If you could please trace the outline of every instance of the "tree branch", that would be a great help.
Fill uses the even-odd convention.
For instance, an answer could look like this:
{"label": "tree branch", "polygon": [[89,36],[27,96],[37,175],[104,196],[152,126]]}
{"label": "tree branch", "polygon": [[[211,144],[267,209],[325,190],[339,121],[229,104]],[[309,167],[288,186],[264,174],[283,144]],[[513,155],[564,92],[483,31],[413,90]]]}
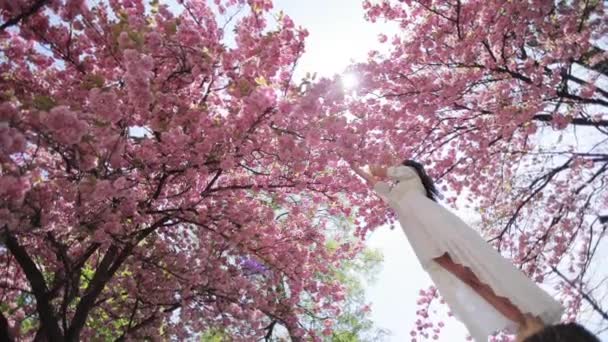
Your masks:
{"label": "tree branch", "polygon": [[[608,120],[598,120],[596,121],[584,118],[573,118],[570,122],[570,124],[581,126],[607,127],[608,127]],[[533,117],[533,120],[544,122],[550,122],[553,120],[553,116],[549,114],[538,114]]]}
{"label": "tree branch", "polygon": [[608,313],[601,308],[593,298],[592,298],[586,293],[581,290],[574,282],[569,279],[554,266],[551,266],[552,271],[558,275],[562,279],[570,286],[578,291],[581,296],[590,304],[594,311],[596,311],[604,320],[608,320]]}
{"label": "tree branch", "polygon": [[7,225],[4,228],[4,233],[7,248],[14,257],[27,277],[35,297],[37,310],[41,323],[41,327],[50,341],[59,341],[63,340],[63,335],[60,328],[52,306],[50,302],[48,289],[46,283],[42,274],[28,254],[26,250],[19,243],[16,238],[9,233]]}
{"label": "tree branch", "polygon": [[85,291],[84,295],[78,304],[68,332],[66,334],[66,341],[78,341],[80,333],[85,324],[89,314],[95,305],[96,299],[103,290],[105,286],[115,273],[132,253],[135,246],[170,219],[167,215],[149,227],[141,231],[137,236],[134,241],[126,244],[121,251],[117,244],[112,244],[108,249],[97,269],[89,285]]}
{"label": "tree branch", "polygon": [[21,21],[24,20],[38,12],[45,5],[51,1],[49,0],[39,0],[32,4],[28,9],[16,16],[10,19],[1,25],[0,26],[0,32],[1,32],[8,28],[17,24]]}
{"label": "tree branch", "polygon": [[128,328],[115,342],[120,342],[125,341],[127,336],[142,328],[146,327],[149,324],[160,318],[158,314],[164,314],[169,313],[181,308],[182,304],[180,303],[176,303],[162,310],[155,312],[139,323],[133,326]]}
{"label": "tree branch", "polygon": [[8,321],[1,311],[0,312],[0,340],[9,342],[13,342],[14,340],[11,334],[10,334]]}
{"label": "tree branch", "polygon": [[83,328],[89,313],[96,299],[103,289],[111,277],[109,270],[116,257],[119,250],[117,245],[113,244],[107,250],[82,298],[78,304],[73,318],[70,324],[70,327],[66,334],[66,341],[78,341],[78,337],[82,328]]}
{"label": "tree branch", "polygon": [[608,75],[608,59],[603,57],[603,59],[592,64],[589,64],[589,62],[593,57],[606,52],[606,51],[594,45],[589,51],[582,55],[581,59],[574,61],[577,63],[585,67],[585,68],[593,70],[604,75]]}
{"label": "tree branch", "polygon": [[268,330],[267,333],[264,337],[264,341],[267,342],[271,342],[274,329],[274,328],[277,322],[277,320],[273,320],[265,329],[266,330]]}

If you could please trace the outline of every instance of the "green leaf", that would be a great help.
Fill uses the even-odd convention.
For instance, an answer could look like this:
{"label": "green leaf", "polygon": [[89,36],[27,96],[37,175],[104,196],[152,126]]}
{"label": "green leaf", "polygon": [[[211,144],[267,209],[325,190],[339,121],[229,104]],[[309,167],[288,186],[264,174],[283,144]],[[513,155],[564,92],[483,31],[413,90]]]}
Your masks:
{"label": "green leaf", "polygon": [[141,32],[133,31],[129,31],[128,34],[129,38],[133,41],[134,41],[137,47],[140,48],[143,46],[144,42],[144,37],[142,33]]}
{"label": "green leaf", "polygon": [[36,325],[37,320],[32,317],[26,317],[21,323],[20,330],[21,328],[21,334],[24,335],[36,328],[37,328],[37,323]]}
{"label": "green leaf", "polygon": [[41,110],[48,111],[55,107],[56,103],[51,97],[43,95],[38,95],[34,97],[32,105],[37,109]]}
{"label": "green leaf", "polygon": [[210,329],[202,334],[200,340],[202,342],[227,342],[229,341],[228,337],[225,332],[219,329]]}
{"label": "green leaf", "polygon": [[102,88],[105,82],[105,80],[103,76],[97,74],[93,74],[91,75],[87,75],[83,83],[83,87],[88,90],[96,88]]}
{"label": "green leaf", "polygon": [[159,0],[153,0],[149,2],[149,4],[151,8],[151,13],[155,14],[158,13],[159,7]]}
{"label": "green leaf", "polygon": [[169,35],[170,36],[171,36],[177,33],[178,20],[177,19],[174,21],[168,22],[166,25],[166,30]]}

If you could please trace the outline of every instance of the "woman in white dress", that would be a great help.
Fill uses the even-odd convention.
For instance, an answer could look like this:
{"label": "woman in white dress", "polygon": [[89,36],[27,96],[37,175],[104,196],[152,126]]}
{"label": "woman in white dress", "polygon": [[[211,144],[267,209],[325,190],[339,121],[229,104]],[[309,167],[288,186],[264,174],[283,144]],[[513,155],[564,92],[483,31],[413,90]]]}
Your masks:
{"label": "woman in white dress", "polygon": [[[438,193],[431,179],[426,173],[422,165],[414,161],[407,160],[401,165],[389,167],[370,166],[371,175],[353,165],[353,170],[367,181],[374,189],[394,210],[407,237],[422,266],[429,274],[436,286],[456,317],[464,323],[473,338],[478,342],[487,341],[489,335],[499,331],[519,332],[520,339],[528,330],[536,330],[544,324],[552,324],[560,320],[563,310],[562,306],[495,250],[476,232],[455,215],[435,201]],[[376,178],[389,179],[381,182]]]}

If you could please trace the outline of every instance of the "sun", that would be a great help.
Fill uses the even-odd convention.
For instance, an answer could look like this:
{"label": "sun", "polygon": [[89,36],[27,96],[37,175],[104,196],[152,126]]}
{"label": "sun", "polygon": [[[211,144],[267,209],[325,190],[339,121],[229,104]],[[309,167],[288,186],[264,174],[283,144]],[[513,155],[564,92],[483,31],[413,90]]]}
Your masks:
{"label": "sun", "polygon": [[341,79],[342,87],[346,90],[351,90],[357,87],[357,86],[359,82],[357,76],[353,73],[346,73],[341,75]]}

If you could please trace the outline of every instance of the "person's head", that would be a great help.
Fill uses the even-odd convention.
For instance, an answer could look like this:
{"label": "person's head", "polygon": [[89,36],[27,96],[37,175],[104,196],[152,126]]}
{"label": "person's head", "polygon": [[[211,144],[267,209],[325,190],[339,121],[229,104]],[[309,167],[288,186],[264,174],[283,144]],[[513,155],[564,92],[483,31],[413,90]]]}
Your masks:
{"label": "person's head", "polygon": [[423,166],[419,162],[412,160],[406,160],[401,163],[405,166],[412,167],[416,171],[426,191],[426,196],[435,202],[439,196],[440,197],[439,191],[436,188],[432,179],[428,175],[425,170]]}
{"label": "person's head", "polygon": [[559,324],[547,326],[540,331],[524,339],[522,342],[599,342],[601,341],[590,332],[579,324],[573,323],[565,323],[563,324]]}

